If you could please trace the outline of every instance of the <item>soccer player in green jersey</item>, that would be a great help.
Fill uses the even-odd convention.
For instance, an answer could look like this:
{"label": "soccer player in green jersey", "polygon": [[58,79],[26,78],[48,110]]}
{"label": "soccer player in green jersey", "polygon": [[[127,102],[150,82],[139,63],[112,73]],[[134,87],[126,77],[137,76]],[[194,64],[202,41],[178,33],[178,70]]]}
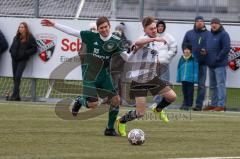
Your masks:
{"label": "soccer player in green jersey", "polygon": [[[82,66],[83,88],[83,94],[76,98],[75,102],[72,108],[72,112],[73,116],[76,116],[82,106],[86,106],[88,108],[94,108],[98,106],[98,97],[101,92],[107,96],[110,101],[109,118],[108,124],[105,130],[104,134],[107,136],[116,136],[117,134],[114,128],[114,124],[119,111],[120,98],[115,89],[112,82],[111,76],[109,70],[109,65],[112,55],[117,53],[122,54],[122,47],[121,43],[120,38],[110,33],[110,24],[109,20],[105,17],[99,17],[96,22],[97,28],[98,33],[93,32],[89,31],[82,31],[76,30],[70,27],[60,24],[54,22],[46,19],[42,20],[41,23],[44,26],[53,27],[57,29],[70,35],[75,36],[81,38],[82,42],[82,46],[86,47],[86,52],[83,57]],[[126,54],[122,56],[127,56]]]}

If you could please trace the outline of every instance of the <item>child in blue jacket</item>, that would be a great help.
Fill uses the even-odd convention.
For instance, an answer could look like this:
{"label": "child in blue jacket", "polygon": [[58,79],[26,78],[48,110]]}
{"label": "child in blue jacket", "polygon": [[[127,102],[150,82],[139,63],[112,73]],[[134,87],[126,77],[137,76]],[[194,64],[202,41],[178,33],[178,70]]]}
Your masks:
{"label": "child in blue jacket", "polygon": [[193,104],[194,88],[194,84],[197,83],[198,83],[198,64],[196,60],[194,58],[192,54],[192,46],[189,44],[184,44],[183,47],[183,54],[179,61],[178,65],[177,76],[177,82],[182,83],[182,93],[184,98],[183,99],[183,103],[180,109],[185,110],[189,110],[190,106],[191,108]]}

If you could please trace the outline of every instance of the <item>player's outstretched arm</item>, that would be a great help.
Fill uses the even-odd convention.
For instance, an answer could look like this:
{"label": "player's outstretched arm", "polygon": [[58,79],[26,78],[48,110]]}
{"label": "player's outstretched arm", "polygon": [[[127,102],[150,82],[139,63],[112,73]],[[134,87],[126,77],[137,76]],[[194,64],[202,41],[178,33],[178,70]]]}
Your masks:
{"label": "player's outstretched arm", "polygon": [[141,47],[145,45],[146,44],[151,43],[149,42],[154,42],[156,38],[141,38],[143,39],[138,39],[135,43],[136,46]]}
{"label": "player's outstretched arm", "polygon": [[144,45],[149,43],[152,42],[157,41],[155,42],[160,42],[167,43],[167,41],[163,38],[158,37],[154,38],[146,38],[138,39],[135,43],[136,46],[140,47],[144,46]]}
{"label": "player's outstretched arm", "polygon": [[53,27],[67,34],[78,37],[80,36],[80,31],[70,27],[60,24],[59,24],[47,19],[43,19],[41,22],[41,24],[42,26]]}
{"label": "player's outstretched arm", "polygon": [[141,48],[136,45],[134,43],[131,48],[130,53],[128,53],[125,51],[120,54],[124,61],[128,62],[131,57]]}

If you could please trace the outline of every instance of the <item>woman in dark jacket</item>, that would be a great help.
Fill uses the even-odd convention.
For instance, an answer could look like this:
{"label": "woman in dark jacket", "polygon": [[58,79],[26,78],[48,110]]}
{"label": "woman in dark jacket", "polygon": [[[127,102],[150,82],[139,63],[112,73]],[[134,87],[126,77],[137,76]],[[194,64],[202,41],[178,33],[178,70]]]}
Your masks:
{"label": "woman in dark jacket", "polygon": [[22,75],[28,61],[31,56],[37,52],[37,44],[35,39],[28,29],[28,27],[27,23],[23,22],[21,22],[19,26],[18,30],[15,37],[14,36],[13,42],[10,48],[10,51],[12,59],[13,78],[14,84],[13,92],[11,97],[10,100],[15,101],[19,101],[21,100],[20,95],[20,88],[19,90]]}

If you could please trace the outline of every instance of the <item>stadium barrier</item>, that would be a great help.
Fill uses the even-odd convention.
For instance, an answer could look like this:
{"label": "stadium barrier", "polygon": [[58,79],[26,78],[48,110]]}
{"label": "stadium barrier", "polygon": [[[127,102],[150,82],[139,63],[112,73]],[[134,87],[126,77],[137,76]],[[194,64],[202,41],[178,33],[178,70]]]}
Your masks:
{"label": "stadium barrier", "polygon": [[[77,55],[77,53],[81,46],[81,40],[61,32],[53,28],[43,27],[40,23],[41,19],[27,18],[0,17],[0,27],[10,45],[15,35],[19,24],[22,20],[28,23],[31,31],[36,38],[39,46],[39,52],[31,58],[24,72],[23,77],[28,87],[28,97],[32,97],[33,100],[41,98],[51,98],[53,85],[57,83],[54,79],[49,80],[51,73],[63,63],[66,62],[76,63],[75,67],[70,70],[64,81],[81,85],[81,68],[77,61],[67,61],[71,58]],[[170,33],[177,40],[178,46],[178,52],[177,54],[171,63],[170,68],[170,82],[177,86],[176,75],[178,60],[182,54],[181,45],[183,37],[187,31],[193,28],[193,23],[187,22],[167,22],[167,27],[166,32]],[[0,63],[1,88],[0,95],[7,94],[12,86],[9,81],[11,81],[12,73],[11,58],[8,50],[1,56]],[[140,22],[125,22],[127,27],[126,34],[129,39],[133,41],[143,34],[143,30]],[[89,25],[94,20],[72,20],[54,19],[55,22],[67,25],[80,30],[87,30]],[[231,39],[232,47],[236,48],[240,48],[240,40],[238,36],[239,25],[224,24],[224,27],[229,34]],[[240,88],[240,70],[233,71],[228,68],[227,71],[227,88]],[[111,29],[113,30],[120,21],[111,21]],[[239,65],[239,50],[231,57],[237,59]],[[43,90],[44,93],[40,94],[38,89]],[[206,28],[210,29],[209,23]],[[71,89],[67,87],[61,89]],[[33,86],[29,86],[31,82]],[[58,77],[54,78],[58,80]],[[74,93],[72,93],[73,97]]]}

